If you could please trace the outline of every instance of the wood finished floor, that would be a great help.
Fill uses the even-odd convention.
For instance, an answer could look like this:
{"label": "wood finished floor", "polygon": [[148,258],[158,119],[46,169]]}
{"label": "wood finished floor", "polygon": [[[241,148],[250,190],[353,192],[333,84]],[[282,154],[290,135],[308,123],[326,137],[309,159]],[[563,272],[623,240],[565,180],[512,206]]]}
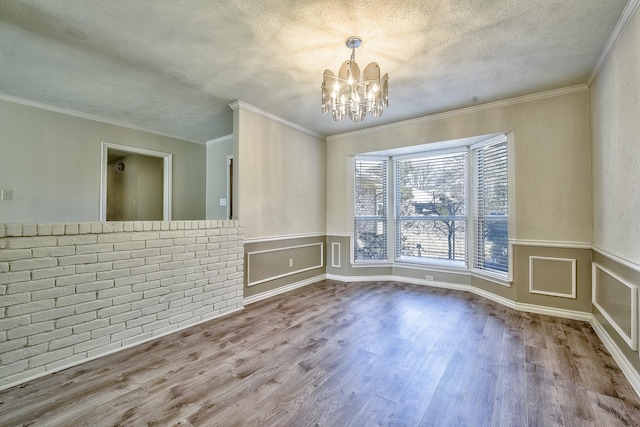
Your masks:
{"label": "wood finished floor", "polygon": [[0,425],[87,426],[463,426],[640,426],[640,400],[588,323],[515,311],[469,293],[389,282],[344,283],[324,281],[248,306],[245,310],[136,347],[0,392]]}

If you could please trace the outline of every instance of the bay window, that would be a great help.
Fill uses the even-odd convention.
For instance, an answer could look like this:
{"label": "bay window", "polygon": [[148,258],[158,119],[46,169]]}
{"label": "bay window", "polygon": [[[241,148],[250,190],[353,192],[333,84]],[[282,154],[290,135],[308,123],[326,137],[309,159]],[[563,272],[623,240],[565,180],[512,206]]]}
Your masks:
{"label": "bay window", "polygon": [[[384,157],[356,157],[354,165],[354,261],[359,264],[374,261],[394,261],[476,271],[505,279],[508,271],[508,223],[507,136],[501,135],[476,144],[458,145],[446,150],[426,151],[407,153],[407,149],[402,149],[402,155],[398,155],[392,150]],[[393,203],[392,209],[387,209],[387,203]],[[387,176],[394,181],[388,185]]]}

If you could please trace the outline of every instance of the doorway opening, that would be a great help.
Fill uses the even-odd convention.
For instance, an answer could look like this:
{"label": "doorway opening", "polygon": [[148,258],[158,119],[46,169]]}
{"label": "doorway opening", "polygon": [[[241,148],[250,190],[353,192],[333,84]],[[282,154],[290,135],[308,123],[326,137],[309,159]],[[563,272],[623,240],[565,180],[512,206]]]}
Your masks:
{"label": "doorway opening", "polygon": [[171,217],[171,170],[172,154],[102,142],[101,177],[100,221],[143,221],[160,220],[169,221]]}

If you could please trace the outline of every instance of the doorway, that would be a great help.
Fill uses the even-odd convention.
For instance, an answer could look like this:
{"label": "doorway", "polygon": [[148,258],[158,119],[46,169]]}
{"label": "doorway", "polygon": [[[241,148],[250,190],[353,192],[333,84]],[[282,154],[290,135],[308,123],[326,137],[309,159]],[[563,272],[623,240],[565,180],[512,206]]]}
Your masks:
{"label": "doorway", "polygon": [[100,221],[143,221],[162,220],[167,221],[171,219],[171,154],[149,150],[103,142],[102,151],[100,213]]}

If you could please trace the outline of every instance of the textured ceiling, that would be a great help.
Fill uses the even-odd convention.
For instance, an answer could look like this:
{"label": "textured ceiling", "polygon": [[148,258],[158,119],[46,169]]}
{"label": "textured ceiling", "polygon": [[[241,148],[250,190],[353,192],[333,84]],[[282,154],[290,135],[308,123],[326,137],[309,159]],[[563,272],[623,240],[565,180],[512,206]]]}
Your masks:
{"label": "textured ceiling", "polygon": [[[201,143],[233,132],[230,103],[238,99],[318,133],[329,135],[449,110],[587,82],[627,0],[403,0],[346,2],[339,0],[315,1],[285,0],[0,0],[0,94],[71,110]],[[336,72],[350,54],[343,41],[350,35],[359,35],[364,43],[356,51],[356,59],[361,67],[375,60],[390,77],[390,105],[380,120],[369,116],[359,125],[346,120],[337,124],[319,112],[321,75],[326,68]]]}

